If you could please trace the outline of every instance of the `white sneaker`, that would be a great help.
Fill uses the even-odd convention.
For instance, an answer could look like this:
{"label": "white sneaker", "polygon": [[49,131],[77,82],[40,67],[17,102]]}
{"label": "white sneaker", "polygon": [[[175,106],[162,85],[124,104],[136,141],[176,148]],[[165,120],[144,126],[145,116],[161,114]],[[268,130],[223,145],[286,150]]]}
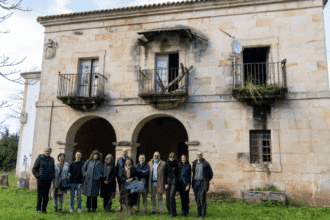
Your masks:
{"label": "white sneaker", "polygon": [[78,213],[81,213],[82,212],[81,209],[78,209]]}
{"label": "white sneaker", "polygon": [[73,213],[73,209],[70,209],[70,213]]}

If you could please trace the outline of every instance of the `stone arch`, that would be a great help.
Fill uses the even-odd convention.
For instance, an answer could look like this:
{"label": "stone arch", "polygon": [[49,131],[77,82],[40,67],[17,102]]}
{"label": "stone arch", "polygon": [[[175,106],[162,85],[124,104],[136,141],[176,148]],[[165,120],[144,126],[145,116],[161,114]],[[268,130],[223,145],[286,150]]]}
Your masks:
{"label": "stone arch", "polygon": [[138,159],[139,154],[145,154],[147,160],[150,160],[154,151],[160,151],[162,160],[167,160],[168,154],[173,151],[178,155],[184,153],[189,157],[188,146],[186,143],[188,142],[188,131],[185,125],[179,120],[175,117],[167,114],[155,114],[147,117],[143,119],[138,123],[134,129],[132,136],[132,143],[138,143],[140,146],[136,150],[136,159]]}
{"label": "stone arch", "polygon": [[[111,153],[115,160],[115,148],[111,142],[116,142],[117,137],[116,136],[116,131],[113,125],[106,119],[102,117],[93,115],[89,115],[75,120],[75,121],[69,128],[66,133],[65,142],[65,147],[66,161],[71,162],[73,158],[74,149],[79,148],[79,141],[76,140],[77,136],[83,137],[91,139],[97,134],[93,133],[93,129],[90,129],[92,134],[86,137],[80,134],[82,129],[89,130],[84,127],[94,124],[94,128],[97,123],[101,121],[104,126],[105,130],[102,131],[104,139],[110,139],[106,136],[111,136],[111,141],[105,141],[104,146],[97,144],[91,147],[97,149],[102,153]],[[91,152],[84,152],[83,158],[84,162],[86,160],[86,156]],[[110,146],[107,145],[110,145],[111,151],[103,150]],[[101,138],[95,140],[103,141]],[[107,155],[103,155],[103,158]],[[94,122],[94,120],[98,120]]]}

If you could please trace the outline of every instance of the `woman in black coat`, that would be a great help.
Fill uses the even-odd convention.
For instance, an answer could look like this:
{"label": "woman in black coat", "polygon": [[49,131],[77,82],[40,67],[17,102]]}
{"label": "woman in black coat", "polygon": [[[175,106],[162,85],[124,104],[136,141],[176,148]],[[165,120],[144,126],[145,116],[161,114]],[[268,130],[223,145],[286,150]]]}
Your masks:
{"label": "woman in black coat", "polygon": [[183,154],[180,159],[182,160],[179,163],[179,173],[178,190],[180,194],[182,209],[182,216],[183,216],[187,217],[189,213],[189,193],[191,182],[191,166],[187,157],[185,154]]}
{"label": "woman in black coat", "polygon": [[101,188],[100,197],[104,199],[103,200],[104,211],[106,212],[110,212],[111,211],[112,201],[115,197],[116,191],[116,179],[115,181],[116,173],[116,167],[113,158],[111,154],[108,154],[105,159],[105,163],[103,168],[104,172],[102,178],[101,176],[101,181],[100,190]]}
{"label": "woman in black coat", "polygon": [[132,206],[137,205],[137,203],[138,193],[135,193],[131,194],[130,191],[125,189],[125,182],[129,183],[135,179],[136,181],[137,177],[137,171],[135,167],[133,165],[133,160],[130,158],[126,158],[125,161],[125,167],[122,169],[120,178],[122,186],[122,190],[120,193],[120,203],[126,205],[127,207],[127,214],[130,215],[132,214]]}

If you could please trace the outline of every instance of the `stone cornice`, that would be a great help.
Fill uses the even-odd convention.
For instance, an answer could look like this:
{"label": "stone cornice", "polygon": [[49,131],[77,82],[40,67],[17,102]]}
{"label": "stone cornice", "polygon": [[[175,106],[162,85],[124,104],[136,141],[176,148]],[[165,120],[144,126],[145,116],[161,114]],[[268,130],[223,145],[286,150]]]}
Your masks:
{"label": "stone cornice", "polygon": [[[173,2],[169,2],[161,4],[157,4],[122,8],[118,8],[102,10],[67,14],[55,15],[46,16],[37,18],[37,21],[45,27],[48,26],[60,25],[78,23],[103,21],[108,20],[123,19],[139,17],[146,16],[159,16],[159,15],[201,11],[218,9],[222,9],[238,7],[249,6],[256,6],[261,5],[278,3],[295,2],[300,2],[301,0],[231,0],[229,4],[228,0],[190,0],[192,1]],[[324,5],[326,4],[327,0],[324,0]]]}
{"label": "stone cornice", "polygon": [[41,72],[42,71],[36,71],[32,72],[24,72],[20,73],[21,77],[23,77],[25,79],[36,79],[40,78]]}

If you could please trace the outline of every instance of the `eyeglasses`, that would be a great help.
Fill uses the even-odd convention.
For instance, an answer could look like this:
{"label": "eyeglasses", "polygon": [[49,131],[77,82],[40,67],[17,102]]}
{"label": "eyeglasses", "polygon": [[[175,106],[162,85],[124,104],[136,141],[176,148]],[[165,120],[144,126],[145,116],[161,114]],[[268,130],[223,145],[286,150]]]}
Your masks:
{"label": "eyeglasses", "polygon": [[169,158],[175,158],[175,156],[169,156]]}

